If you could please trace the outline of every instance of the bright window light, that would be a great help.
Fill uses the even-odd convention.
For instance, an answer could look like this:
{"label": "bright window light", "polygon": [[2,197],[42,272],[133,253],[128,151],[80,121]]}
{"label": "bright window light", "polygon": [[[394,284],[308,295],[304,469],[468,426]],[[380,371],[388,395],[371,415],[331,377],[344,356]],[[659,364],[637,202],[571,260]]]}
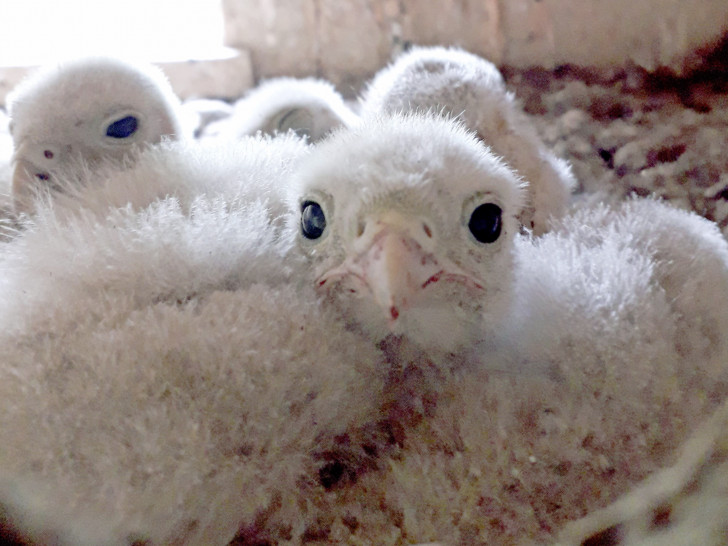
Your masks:
{"label": "bright window light", "polygon": [[219,58],[223,54],[223,18],[220,0],[0,0],[0,66],[31,66],[83,55],[112,55],[158,62],[167,62],[194,59]]}

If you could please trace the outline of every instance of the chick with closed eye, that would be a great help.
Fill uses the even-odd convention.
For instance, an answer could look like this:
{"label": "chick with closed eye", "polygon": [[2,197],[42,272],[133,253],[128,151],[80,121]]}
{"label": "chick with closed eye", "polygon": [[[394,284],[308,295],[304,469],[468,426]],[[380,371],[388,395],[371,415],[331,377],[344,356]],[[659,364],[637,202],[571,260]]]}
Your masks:
{"label": "chick with closed eye", "polygon": [[280,77],[265,81],[237,102],[230,118],[214,124],[206,131],[206,135],[236,139],[259,132],[272,135],[293,131],[300,136],[307,138],[310,143],[315,143],[324,138],[334,130],[340,127],[349,127],[358,123],[358,117],[347,104],[331,83],[321,79]]}

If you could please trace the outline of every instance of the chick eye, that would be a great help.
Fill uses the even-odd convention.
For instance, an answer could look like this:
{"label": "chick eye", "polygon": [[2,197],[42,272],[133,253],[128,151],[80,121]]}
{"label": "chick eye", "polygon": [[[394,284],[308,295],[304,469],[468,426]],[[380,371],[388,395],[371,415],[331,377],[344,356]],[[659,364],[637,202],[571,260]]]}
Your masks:
{"label": "chick eye", "polygon": [[117,120],[108,125],[106,132],[106,136],[113,138],[120,139],[128,138],[136,132],[138,127],[138,119],[135,117],[130,115]]}
{"label": "chick eye", "polygon": [[502,212],[501,208],[492,203],[487,203],[479,206],[473,211],[468,224],[468,228],[477,241],[484,243],[493,243],[499,238],[501,231],[502,224],[501,220]]}
{"label": "chick eye", "polygon": [[323,210],[319,204],[313,201],[306,201],[302,204],[301,215],[301,225],[303,236],[311,240],[320,238],[326,227],[326,219]]}

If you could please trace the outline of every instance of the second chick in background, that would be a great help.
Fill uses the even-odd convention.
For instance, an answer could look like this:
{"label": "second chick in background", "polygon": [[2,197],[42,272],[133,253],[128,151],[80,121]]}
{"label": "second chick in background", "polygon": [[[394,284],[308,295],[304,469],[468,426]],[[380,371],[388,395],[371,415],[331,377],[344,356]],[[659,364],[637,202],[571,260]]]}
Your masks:
{"label": "second chick in background", "polygon": [[33,199],[49,190],[57,190],[59,177],[67,177],[84,168],[94,168],[104,163],[121,164],[132,161],[136,151],[149,145],[186,137],[181,118],[180,102],[163,73],[154,66],[108,57],[91,57],[77,59],[41,68],[18,85],[8,96],[8,108],[14,147],[12,180],[8,182],[16,212],[33,212]]}

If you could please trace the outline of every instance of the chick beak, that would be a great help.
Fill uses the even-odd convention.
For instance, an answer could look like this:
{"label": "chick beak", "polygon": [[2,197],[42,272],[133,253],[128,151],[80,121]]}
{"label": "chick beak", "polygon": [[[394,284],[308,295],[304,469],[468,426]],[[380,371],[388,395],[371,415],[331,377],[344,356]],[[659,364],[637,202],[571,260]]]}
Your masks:
{"label": "chick beak", "polygon": [[403,312],[415,305],[430,280],[441,272],[441,268],[436,258],[427,247],[432,245],[429,232],[411,225],[402,225],[402,222],[392,223],[378,221],[372,230],[369,247],[359,255],[356,261],[362,277],[369,287],[376,303],[384,310],[390,325],[394,324]]}
{"label": "chick beak", "polygon": [[[422,260],[416,242],[401,232],[383,230],[365,254],[361,258],[360,264],[364,276],[376,302],[388,314],[390,321],[396,321],[402,311],[415,300],[417,294],[419,273],[418,268]],[[423,271],[422,276],[428,275]]]}
{"label": "chick beak", "polygon": [[484,289],[482,282],[456,264],[451,259],[436,252],[436,234],[421,220],[394,213],[390,211],[377,218],[370,219],[361,231],[347,259],[338,266],[326,272],[316,279],[317,289],[327,291],[336,286],[342,287],[351,293],[362,293],[362,288],[369,293],[374,303],[384,311],[390,329],[394,329],[407,311],[418,306],[428,306],[428,291],[436,285],[444,283],[456,283],[469,290],[474,297],[479,297]]}

